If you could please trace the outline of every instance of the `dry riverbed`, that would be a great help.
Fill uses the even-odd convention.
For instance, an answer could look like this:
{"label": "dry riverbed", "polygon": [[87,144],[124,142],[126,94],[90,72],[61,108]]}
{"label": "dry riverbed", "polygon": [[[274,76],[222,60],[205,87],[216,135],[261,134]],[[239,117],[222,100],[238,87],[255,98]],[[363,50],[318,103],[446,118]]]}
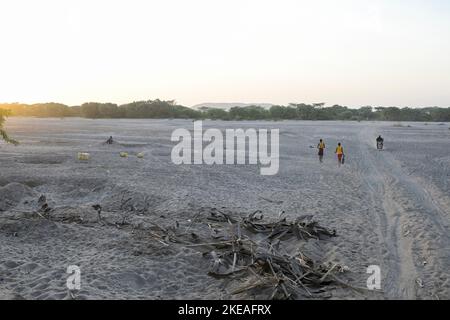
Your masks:
{"label": "dry riverbed", "polygon": [[[237,298],[223,280],[207,275],[212,263],[196,247],[170,243],[155,236],[155,225],[204,235],[208,232],[207,217],[217,210],[238,217],[245,217],[258,209],[269,221],[284,217],[291,222],[301,215],[311,215],[321,226],[336,230],[338,236],[328,239],[288,244],[306,252],[319,261],[346,266],[341,278],[356,288],[365,288],[370,264],[381,266],[381,291],[358,290],[333,283],[315,298],[350,299],[450,299],[450,135],[449,124],[366,122],[238,122],[204,121],[204,128],[256,128],[276,128],[280,130],[280,172],[274,176],[262,176],[257,165],[173,165],[170,155],[174,143],[169,140],[174,129],[180,128],[193,129],[191,120],[108,120],[7,118],[6,126],[11,136],[22,143],[17,147],[0,143],[0,298],[11,299],[210,299]],[[67,268],[75,264],[81,269],[81,290],[72,293],[66,288]],[[346,163],[339,168],[333,152],[338,141],[342,142],[346,153]],[[319,163],[315,147],[322,137],[327,146],[323,163]],[[385,151],[376,151],[375,138],[379,133],[385,138]],[[77,152],[90,152],[90,161],[78,161]],[[117,141],[112,146],[103,143],[111,135]],[[129,158],[120,158],[119,152],[128,152]],[[94,204],[103,207],[100,215]],[[144,153],[144,158],[135,157],[136,153]]]}

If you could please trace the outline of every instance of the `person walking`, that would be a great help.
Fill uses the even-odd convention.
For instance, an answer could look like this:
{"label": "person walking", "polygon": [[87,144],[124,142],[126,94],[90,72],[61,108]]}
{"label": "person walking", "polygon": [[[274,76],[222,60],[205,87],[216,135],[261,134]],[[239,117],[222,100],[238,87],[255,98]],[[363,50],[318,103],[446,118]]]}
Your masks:
{"label": "person walking", "polygon": [[339,166],[343,163],[344,155],[344,151],[343,147],[339,141],[337,148],[336,146],[336,148],[335,152],[337,156],[338,160],[338,164]]}
{"label": "person walking", "polygon": [[325,144],[321,138],[317,147],[319,151],[318,152],[319,160],[322,164],[323,161],[323,158],[324,154]]}

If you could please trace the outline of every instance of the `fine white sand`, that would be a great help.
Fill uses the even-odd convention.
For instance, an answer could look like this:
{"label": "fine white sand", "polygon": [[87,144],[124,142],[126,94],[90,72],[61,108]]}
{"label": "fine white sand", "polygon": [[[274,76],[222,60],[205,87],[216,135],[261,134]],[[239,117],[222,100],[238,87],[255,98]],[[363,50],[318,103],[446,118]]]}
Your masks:
{"label": "fine white sand", "polygon": [[[72,294],[79,299],[210,299],[233,298],[224,283],[207,275],[209,263],[197,250],[180,246],[164,247],[144,232],[154,223],[167,227],[175,224],[201,232],[202,220],[213,207],[245,216],[259,208],[268,217],[276,217],[281,210],[290,218],[309,213],[324,226],[337,230],[338,237],[309,246],[329,261],[336,261],[351,268],[345,279],[359,287],[366,287],[368,265],[379,265],[382,273],[382,293],[357,292],[349,288],[331,288],[331,297],[337,299],[450,299],[450,132],[448,124],[403,123],[401,127],[394,123],[348,122],[237,122],[205,121],[204,128],[280,128],[280,170],[277,176],[261,176],[258,167],[249,165],[215,166],[198,165],[178,166],[171,163],[171,132],[177,128],[193,129],[191,120],[105,120],[8,118],[7,125],[10,135],[22,143],[17,147],[0,143],[0,299],[66,299],[72,297],[66,286],[68,265],[78,265],[81,269],[81,290]],[[39,207],[38,198],[44,194],[52,211],[48,220],[35,213]],[[338,141],[342,142],[346,153],[346,163],[339,168],[333,152]],[[126,221],[130,225],[114,226],[99,222],[93,204],[103,205],[102,219],[112,222]],[[315,147],[322,137],[327,146],[323,163],[319,163]],[[379,133],[385,137],[385,151],[375,150],[375,138]],[[77,160],[77,152],[89,152],[92,158],[85,163]],[[111,135],[118,142],[112,145],[102,143]],[[128,158],[119,157],[121,150],[130,153]],[[143,160],[133,156],[139,152],[146,154]],[[131,200],[123,206],[124,198]]]}

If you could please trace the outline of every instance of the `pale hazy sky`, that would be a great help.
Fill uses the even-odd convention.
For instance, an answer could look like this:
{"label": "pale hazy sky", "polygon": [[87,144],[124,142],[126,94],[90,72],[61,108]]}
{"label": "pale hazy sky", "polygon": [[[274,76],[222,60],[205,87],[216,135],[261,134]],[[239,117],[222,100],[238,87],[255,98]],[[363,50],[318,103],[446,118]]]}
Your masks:
{"label": "pale hazy sky", "polygon": [[442,0],[272,0],[119,0],[0,0],[0,102],[39,102],[56,101],[73,105],[88,101],[123,103],[143,99],[171,99],[188,106],[203,102],[265,102],[285,104],[292,102],[321,102],[349,105],[450,106],[450,1]]}

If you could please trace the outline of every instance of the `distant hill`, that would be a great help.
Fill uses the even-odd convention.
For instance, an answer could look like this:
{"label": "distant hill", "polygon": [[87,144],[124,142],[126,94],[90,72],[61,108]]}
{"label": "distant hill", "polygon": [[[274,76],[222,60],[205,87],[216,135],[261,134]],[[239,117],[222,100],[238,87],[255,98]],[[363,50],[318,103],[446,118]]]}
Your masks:
{"label": "distant hill", "polygon": [[273,106],[273,104],[265,103],[201,103],[203,104],[198,104],[191,107],[194,109],[209,108],[213,108],[227,110],[227,111],[233,107],[243,107],[250,106],[254,105],[264,107],[262,108],[268,109]]}

